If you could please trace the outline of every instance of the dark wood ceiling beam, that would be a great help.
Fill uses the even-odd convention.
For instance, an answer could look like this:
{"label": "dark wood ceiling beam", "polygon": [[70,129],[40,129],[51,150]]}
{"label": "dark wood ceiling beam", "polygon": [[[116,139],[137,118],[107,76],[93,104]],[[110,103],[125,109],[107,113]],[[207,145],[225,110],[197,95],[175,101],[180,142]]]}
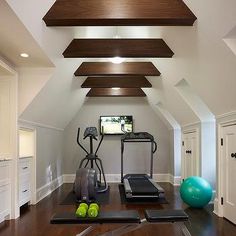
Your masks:
{"label": "dark wood ceiling beam", "polygon": [[174,55],[173,51],[170,49],[163,39],[73,39],[72,41],[63,53],[64,58],[101,58],[116,57],[145,58],[153,58],[157,57],[162,58],[169,58]]}
{"label": "dark wood ceiling beam", "polygon": [[115,64],[107,62],[83,62],[74,74],[76,75],[74,76],[158,76],[161,74],[160,73],[156,67],[150,62],[130,62],[118,64]]}
{"label": "dark wood ceiling beam", "polygon": [[140,88],[122,88],[118,90],[114,90],[110,88],[92,88],[87,94],[86,96],[89,97],[145,97],[146,95],[142,89]]}
{"label": "dark wood ceiling beam", "polygon": [[115,1],[107,0],[57,0],[52,6],[43,19],[47,26],[191,26],[197,18],[182,0],[113,0]]}
{"label": "dark wood ceiling beam", "polygon": [[152,87],[152,85],[145,77],[141,76],[132,76],[114,77],[108,76],[106,77],[89,77],[85,80],[81,86],[83,88],[110,88],[114,87],[127,88],[137,88]]}

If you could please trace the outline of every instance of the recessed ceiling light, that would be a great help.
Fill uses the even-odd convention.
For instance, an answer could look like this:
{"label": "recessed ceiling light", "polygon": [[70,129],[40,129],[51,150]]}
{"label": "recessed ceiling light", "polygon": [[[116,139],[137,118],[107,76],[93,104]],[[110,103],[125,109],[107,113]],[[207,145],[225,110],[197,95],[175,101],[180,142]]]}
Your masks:
{"label": "recessed ceiling light", "polygon": [[120,87],[112,87],[112,90],[120,90]]}
{"label": "recessed ceiling light", "polygon": [[110,59],[111,62],[115,64],[120,64],[125,61],[125,59],[120,57],[114,57]]}
{"label": "recessed ceiling light", "polygon": [[28,58],[29,56],[29,54],[25,53],[21,53],[20,56],[24,58]]}

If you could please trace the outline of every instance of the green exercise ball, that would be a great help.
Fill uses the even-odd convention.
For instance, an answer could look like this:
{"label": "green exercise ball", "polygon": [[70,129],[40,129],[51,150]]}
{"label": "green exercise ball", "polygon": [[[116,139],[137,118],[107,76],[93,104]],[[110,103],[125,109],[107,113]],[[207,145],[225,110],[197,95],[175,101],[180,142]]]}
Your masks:
{"label": "green exercise ball", "polygon": [[210,201],[212,197],[212,189],[209,183],[204,179],[200,177],[195,176],[191,176],[184,180],[180,188],[180,194],[183,201],[190,206],[196,208],[202,208],[207,205]]}

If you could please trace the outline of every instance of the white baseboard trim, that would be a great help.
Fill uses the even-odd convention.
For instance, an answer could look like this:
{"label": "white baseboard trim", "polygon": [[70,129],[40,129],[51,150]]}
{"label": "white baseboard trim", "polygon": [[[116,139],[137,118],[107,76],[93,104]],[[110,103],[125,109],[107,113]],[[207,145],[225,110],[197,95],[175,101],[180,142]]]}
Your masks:
{"label": "white baseboard trim", "polygon": [[[75,174],[64,174],[56,179],[38,189],[37,188],[36,199],[36,203],[37,203],[50,194],[63,184],[66,183],[73,183],[75,179]],[[167,173],[169,174],[153,174],[153,177],[154,181],[159,182],[163,182],[170,183],[175,186],[179,186],[181,181],[181,177],[179,176],[172,176],[174,175]],[[119,174],[106,174],[106,181],[109,183],[120,183],[121,175]]]}
{"label": "white baseboard trim", "polygon": [[170,174],[170,183],[174,186],[180,186],[181,184],[181,176],[174,176]]}
{"label": "white baseboard trim", "polygon": [[[119,183],[121,178],[120,175],[121,174],[106,174],[105,177],[106,177],[106,181],[109,183]],[[63,177],[63,183],[73,183],[75,179],[75,174],[64,174]]]}
{"label": "white baseboard trim", "polygon": [[50,194],[63,184],[63,176],[59,176],[59,177],[55,179],[43,186],[37,189],[36,198],[36,203],[37,203]]}
{"label": "white baseboard trim", "polygon": [[73,183],[75,180],[75,174],[64,174],[63,177],[63,183]]}
{"label": "white baseboard trim", "polygon": [[214,204],[215,203],[216,195],[216,190],[212,190],[212,200],[211,198],[210,204]]}
{"label": "white baseboard trim", "polygon": [[109,183],[120,183],[121,181],[121,175],[119,174],[106,174],[105,177],[106,177],[106,181]]}
{"label": "white baseboard trim", "polygon": [[[154,181],[159,182],[166,182],[170,183],[175,186],[179,186],[181,181],[181,177],[179,176],[174,176],[168,173],[169,174],[153,174],[153,177]],[[105,175],[107,183],[119,183],[121,179],[121,175],[119,174],[107,174]],[[75,179],[75,174],[64,174],[63,177],[63,183],[73,183]]]}
{"label": "white baseboard trim", "polygon": [[169,182],[170,184],[170,178],[171,180],[170,175],[171,174],[153,174],[153,180],[157,182]]}
{"label": "white baseboard trim", "polygon": [[179,186],[181,182],[181,176],[172,176],[174,175],[167,173],[169,174],[155,174],[153,175],[153,179],[157,182],[165,182],[170,183],[174,186]]}
{"label": "white baseboard trim", "polygon": [[218,216],[219,216],[218,209],[218,198],[215,198],[214,201],[214,208],[213,213],[217,215]]}

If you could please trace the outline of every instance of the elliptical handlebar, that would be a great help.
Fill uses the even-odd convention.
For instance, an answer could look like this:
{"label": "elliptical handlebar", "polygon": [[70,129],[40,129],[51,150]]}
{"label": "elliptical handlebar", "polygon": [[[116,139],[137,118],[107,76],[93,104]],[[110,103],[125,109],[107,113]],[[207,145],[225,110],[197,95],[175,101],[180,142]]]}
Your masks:
{"label": "elliptical handlebar", "polygon": [[77,138],[77,142],[80,147],[88,154],[90,153],[84,148],[84,145],[83,147],[79,140],[80,130],[80,128],[78,128]]}
{"label": "elliptical handlebar", "polygon": [[87,137],[91,137],[97,141],[97,138],[94,136],[90,134],[87,135],[83,137],[85,138],[82,139],[86,139]]}
{"label": "elliptical handlebar", "polygon": [[102,136],[99,143],[95,152],[95,156],[96,156],[102,142],[104,137],[104,128],[102,125]]}

